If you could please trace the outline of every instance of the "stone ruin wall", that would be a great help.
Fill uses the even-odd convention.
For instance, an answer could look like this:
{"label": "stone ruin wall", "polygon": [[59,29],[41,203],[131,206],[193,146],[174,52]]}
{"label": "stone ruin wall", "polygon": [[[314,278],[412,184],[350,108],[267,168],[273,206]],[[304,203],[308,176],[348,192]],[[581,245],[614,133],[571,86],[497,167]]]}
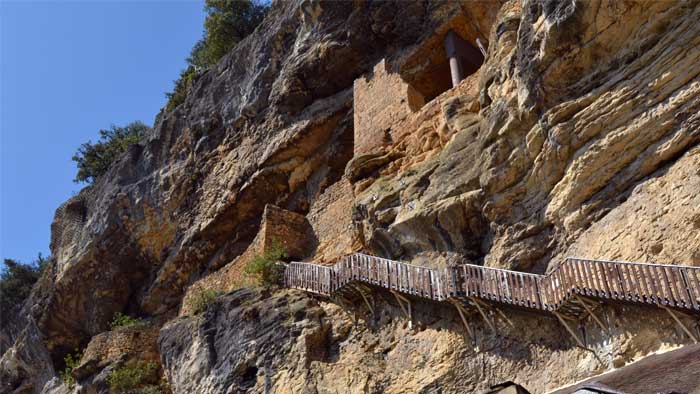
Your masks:
{"label": "stone ruin wall", "polygon": [[355,80],[353,87],[354,133],[354,156],[358,156],[369,153],[375,153],[390,145],[402,136],[400,134],[401,130],[394,126],[401,122],[412,113],[420,109],[425,103],[423,96],[409,84],[403,81],[399,74],[391,72],[385,60],[381,60],[374,68],[372,74]]}
{"label": "stone ruin wall", "polygon": [[[375,67],[372,75],[356,79],[354,86],[354,159],[361,159],[365,156],[386,155],[386,164],[382,166],[377,175],[382,176],[400,173],[433,157],[440,153],[450,140],[454,132],[445,121],[445,111],[455,107],[463,107],[465,113],[478,114],[479,109],[478,92],[479,71],[462,80],[459,85],[443,92],[429,102],[425,103],[420,93],[409,84],[404,81],[399,73],[393,72],[383,59]],[[372,178],[355,181],[355,193],[359,193],[376,180]]]}
{"label": "stone ruin wall", "polygon": [[311,235],[311,229],[305,217],[299,214],[271,205],[267,205],[263,215],[263,221],[261,225],[262,245],[261,251],[268,250],[276,245],[283,246],[290,258],[297,259],[301,259],[308,255],[310,251],[309,239]]}
{"label": "stone ruin wall", "polygon": [[[478,113],[478,72],[467,77],[456,87],[447,90],[428,102],[419,91],[409,84],[383,59],[376,65],[371,73],[355,80],[353,87],[354,129],[354,157],[377,154],[390,154],[393,158],[376,174],[382,176],[398,173],[437,155],[449,141],[451,134],[443,119],[444,106],[456,97],[465,102],[471,112]],[[201,278],[188,288],[181,306],[180,315],[191,314],[192,297],[207,289],[225,292],[250,284],[251,279],[242,270],[251,259],[273,245],[277,241],[281,242],[291,258],[330,264],[344,255],[363,249],[352,220],[354,194],[373,182],[376,178],[362,180],[354,184],[344,177],[324,190],[313,203],[306,217],[271,205],[267,206],[262,218],[259,232],[246,250],[232,261],[222,268]]]}
{"label": "stone ruin wall", "polygon": [[256,256],[262,254],[276,243],[280,243],[290,257],[300,259],[309,254],[312,246],[309,241],[311,237],[311,229],[305,217],[296,213],[271,205],[267,205],[263,213],[259,232],[246,250],[232,261],[220,269],[203,277],[188,287],[181,304],[179,316],[193,314],[193,302],[202,292],[211,290],[221,292],[229,292],[241,287],[252,284],[252,280],[244,271],[245,266]]}
{"label": "stone ruin wall", "polygon": [[307,218],[313,230],[317,245],[313,256],[311,260],[320,263],[332,263],[338,258],[357,250],[359,246],[354,235],[354,227],[352,219],[352,211],[354,200],[352,185],[345,177],[326,189],[312,205]]}
{"label": "stone ruin wall", "polygon": [[459,85],[444,92],[426,104],[418,111],[394,126],[400,132],[396,133],[399,137],[390,152],[394,153],[400,158],[388,166],[382,174],[396,174],[438,155],[451,139],[456,130],[451,129],[445,122],[445,112],[449,106],[457,106],[466,107],[464,112],[478,114],[479,109],[478,98],[478,83],[479,73],[477,72],[462,80]]}
{"label": "stone ruin wall", "polygon": [[[150,323],[143,323],[133,326],[121,328],[99,334],[93,337],[84,351],[81,361],[81,366],[87,367],[92,366],[102,367],[124,359],[125,355],[128,360],[132,360],[152,361],[160,364],[160,357],[157,347],[157,342],[160,330],[160,324]],[[80,374],[81,370],[76,372]]]}
{"label": "stone ruin wall", "polygon": [[50,249],[53,256],[57,260],[59,273],[69,263],[70,258],[76,254],[77,250],[77,240],[81,238],[81,234],[85,231],[85,223],[88,213],[90,201],[94,199],[92,187],[86,187],[77,195],[72,197],[58,207],[55,212],[53,221],[51,225],[51,232]]}

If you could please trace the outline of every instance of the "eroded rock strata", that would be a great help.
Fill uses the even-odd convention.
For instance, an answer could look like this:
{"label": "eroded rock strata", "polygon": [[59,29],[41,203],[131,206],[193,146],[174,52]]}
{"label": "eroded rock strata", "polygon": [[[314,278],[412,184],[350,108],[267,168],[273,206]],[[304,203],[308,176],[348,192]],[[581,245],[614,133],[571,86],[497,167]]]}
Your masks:
{"label": "eroded rock strata", "polygon": [[[533,1],[477,2],[361,2],[275,1],[262,25],[213,68],[200,75],[186,101],[172,112],[159,114],[153,131],[102,178],[58,208],[52,228],[51,252],[56,258],[24,307],[22,317],[4,337],[13,342],[0,361],[2,392],[68,392],[56,378],[66,354],[78,349],[89,349],[75,375],[79,392],[104,392],[107,373],[132,358],[156,359],[174,393],[265,392],[353,393],[482,392],[488,385],[511,379],[540,394],[689,340],[662,310],[616,305],[601,308],[611,332],[603,333],[589,320],[582,325],[590,350],[579,349],[554,319],[522,313],[508,314],[516,328],[501,319],[495,334],[473,317],[476,341],[466,340],[457,312],[443,305],[416,304],[414,328],[410,328],[391,295],[378,294],[373,315],[358,305],[340,305],[295,291],[238,289],[243,265],[275,236],[288,239],[296,259],[329,262],[356,250],[430,266],[470,263],[542,273],[567,256],[700,265],[700,27],[699,2]],[[442,39],[450,30],[485,53],[483,65],[453,88]],[[228,292],[202,314],[194,317],[183,300],[199,288]],[[106,333],[116,312],[139,316],[149,323],[140,333]]]}

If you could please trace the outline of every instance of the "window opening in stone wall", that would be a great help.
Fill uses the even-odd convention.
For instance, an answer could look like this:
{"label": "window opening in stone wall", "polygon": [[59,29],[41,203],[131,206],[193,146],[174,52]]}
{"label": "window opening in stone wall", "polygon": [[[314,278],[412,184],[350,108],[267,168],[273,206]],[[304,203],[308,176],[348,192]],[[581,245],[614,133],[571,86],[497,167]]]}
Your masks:
{"label": "window opening in stone wall", "polygon": [[[449,61],[452,87],[457,86],[461,80],[474,73],[478,70],[483,63],[484,59],[484,55],[482,51],[471,45],[451,29],[446,35],[444,42],[446,54]],[[477,41],[477,46],[481,43]]]}
{"label": "window opening in stone wall", "polygon": [[453,30],[449,30],[443,39],[439,56],[431,56],[429,64],[416,76],[410,79],[410,84],[427,103],[444,92],[458,85],[460,81],[478,71],[484,61],[485,49],[485,43],[478,39],[474,43],[470,43]]}

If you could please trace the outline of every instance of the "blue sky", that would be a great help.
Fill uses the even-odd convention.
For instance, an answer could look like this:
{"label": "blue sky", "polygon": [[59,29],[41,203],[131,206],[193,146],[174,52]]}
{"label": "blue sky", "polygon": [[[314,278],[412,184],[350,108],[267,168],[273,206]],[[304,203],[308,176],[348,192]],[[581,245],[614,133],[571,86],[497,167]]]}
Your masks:
{"label": "blue sky", "polygon": [[0,255],[29,262],[40,253],[49,254],[50,225],[57,206],[83,187],[73,182],[76,170],[72,155],[80,144],[88,140],[97,140],[99,129],[139,120],[151,125],[156,114],[165,102],[164,92],[169,91],[182,68],[191,47],[201,37],[204,17],[203,1],[48,1],[42,2],[0,0]]}

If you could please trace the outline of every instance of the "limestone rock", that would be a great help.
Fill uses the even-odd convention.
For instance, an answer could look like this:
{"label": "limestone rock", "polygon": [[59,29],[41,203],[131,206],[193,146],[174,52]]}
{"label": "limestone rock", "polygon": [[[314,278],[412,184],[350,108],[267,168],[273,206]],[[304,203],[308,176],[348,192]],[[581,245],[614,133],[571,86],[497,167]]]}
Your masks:
{"label": "limestone rock", "polygon": [[605,312],[612,322],[609,334],[604,335],[591,329],[595,324],[588,318],[586,334],[591,351],[580,349],[553,317],[509,314],[512,325],[500,317],[494,318],[499,333],[490,332],[482,321],[471,319],[477,338],[468,337],[454,308],[438,304],[414,302],[414,328],[410,329],[405,316],[395,301],[378,294],[373,315],[361,306],[338,305],[317,301],[298,291],[266,291],[241,289],[220,298],[200,317],[179,318],[167,324],[161,331],[159,347],[174,393],[212,393],[227,392],[266,393],[327,393],[336,392],[359,393],[484,392],[491,383],[512,380],[524,385],[531,393],[543,393],[612,367],[613,363],[621,359],[626,363],[657,349],[664,349],[664,342],[688,343],[676,329],[673,320],[660,309],[645,311],[646,321],[640,321],[635,315],[644,307],[614,306]]}
{"label": "limestone rock", "polygon": [[620,194],[618,204],[586,230],[582,232],[564,254],[571,255],[592,254],[602,259],[677,263],[700,266],[700,148],[694,147],[674,163],[657,171],[626,194]]}
{"label": "limestone rock", "polygon": [[159,114],[152,132],[139,144],[135,146],[103,178],[57,209],[50,249],[58,261],[53,281],[40,306],[34,308],[33,317],[42,338],[36,346],[46,346],[55,365],[61,365],[64,354],[86,345],[91,337],[105,331],[116,311],[139,315],[171,315],[177,311],[187,287],[204,275],[231,262],[244,252],[257,233],[264,208],[269,203],[303,215],[326,188],[340,179],[352,154],[352,86],[355,79],[372,68],[390,48],[398,58],[447,19],[461,14],[459,3],[403,6],[402,2],[361,3],[305,1],[293,2],[275,1],[261,26],[215,66],[198,77],[186,101],[172,112]]}
{"label": "limestone rock", "polygon": [[[499,319],[500,335],[490,334],[477,317],[470,318],[478,337],[465,341],[461,320],[450,307],[416,303],[414,331],[388,294],[375,294],[376,315],[367,315],[362,302],[339,306],[292,291],[272,293],[233,286],[243,264],[266,246],[266,234],[278,231],[295,250],[294,258],[330,262],[349,252],[362,251],[432,266],[471,263],[543,273],[566,255],[700,265],[700,160],[700,2],[537,1],[465,2],[275,1],[261,26],[214,67],[199,75],[187,100],[172,112],[159,114],[153,132],[129,150],[107,175],[56,209],[50,246],[57,263],[45,272],[10,331],[2,333],[1,392],[65,392],[55,378],[66,353],[106,340],[109,323],[117,311],[169,323],[160,331],[158,350],[174,392],[290,392],[327,393],[477,392],[498,381],[513,380],[538,394],[688,341],[664,312],[617,305],[603,308],[611,332],[605,335],[589,320],[581,323],[592,352],[577,349],[554,319],[513,314],[516,329]],[[452,88],[442,40],[450,30],[485,53],[482,67]],[[209,286],[227,292],[201,316],[186,318],[188,294]],[[86,390],[99,390],[117,359],[100,355],[82,369]],[[267,221],[272,210],[286,220]]]}
{"label": "limestone rock", "polygon": [[[287,356],[293,351],[295,355],[294,365],[301,370],[312,361],[329,357],[327,345],[331,335],[321,319],[323,311],[316,303],[297,292],[271,293],[241,289],[223,297],[210,305],[202,317],[179,318],[163,327],[159,341],[159,347],[169,379],[175,393],[265,392],[272,382],[272,375],[288,361]],[[277,389],[301,392],[294,388],[281,386]]]}
{"label": "limestone rock", "polygon": [[[696,3],[629,4],[621,9],[603,1],[599,6],[584,2],[549,7],[537,2],[509,3],[503,6],[490,36],[487,60],[478,72],[480,111],[472,123],[460,123],[456,120],[470,113],[468,107],[442,108],[443,122],[456,131],[440,154],[407,171],[385,174],[356,197],[366,246],[389,256],[408,259],[428,249],[459,253],[492,266],[544,271],[552,259],[567,250],[580,234],[624,201],[626,195],[655,176],[664,177],[669,166],[700,143],[698,124],[698,98],[697,27],[690,19],[700,11]],[[431,219],[410,227],[399,226],[405,215],[385,215],[388,208],[404,212],[408,203],[415,207],[412,216],[433,218],[444,200],[468,192],[479,192],[479,203],[468,207],[462,216],[484,223],[477,232],[467,221],[445,232]],[[686,249],[665,255],[666,261],[692,265],[696,260],[686,252],[700,247],[693,237]],[[693,204],[682,204],[678,216],[694,217]],[[471,233],[469,243],[455,236]],[[692,177],[685,188],[695,189]],[[450,93],[456,99],[463,99],[458,91]],[[407,133],[417,134],[420,126]],[[420,248],[412,245],[420,239]]]}

